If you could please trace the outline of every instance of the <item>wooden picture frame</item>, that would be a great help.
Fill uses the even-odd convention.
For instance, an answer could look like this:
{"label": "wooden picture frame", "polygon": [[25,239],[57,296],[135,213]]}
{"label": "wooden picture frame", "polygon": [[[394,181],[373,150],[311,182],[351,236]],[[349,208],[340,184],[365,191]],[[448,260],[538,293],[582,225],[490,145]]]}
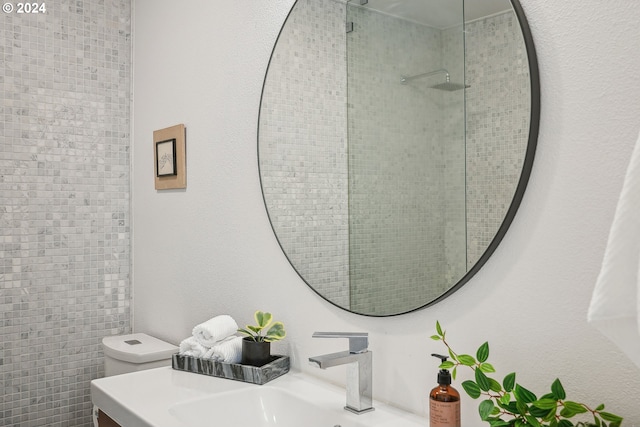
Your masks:
{"label": "wooden picture frame", "polygon": [[182,189],[186,188],[186,129],[183,123],[174,126],[154,131],[153,136],[154,169],[155,183],[155,190],[174,189]]}

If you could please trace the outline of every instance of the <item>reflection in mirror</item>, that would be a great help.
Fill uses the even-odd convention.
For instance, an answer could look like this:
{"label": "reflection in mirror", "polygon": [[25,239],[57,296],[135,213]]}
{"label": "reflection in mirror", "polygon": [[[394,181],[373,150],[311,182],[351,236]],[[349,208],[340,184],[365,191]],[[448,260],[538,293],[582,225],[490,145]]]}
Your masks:
{"label": "reflection in mirror", "polygon": [[[532,96],[526,47],[517,17],[508,0],[465,2],[464,13],[462,0],[403,0],[393,1],[369,0],[368,4],[330,0],[297,0],[284,26],[272,55],[263,90],[259,126],[259,166],[265,204],[280,245],[297,272],[316,292],[337,306],[357,313],[378,316],[401,314],[436,302],[464,283],[488,257],[503,234],[521,196],[523,167],[532,161],[535,137],[529,143]],[[475,10],[480,5],[492,9]]]}
{"label": "reflection in mirror", "polygon": [[436,298],[466,273],[465,226],[464,67],[463,16],[462,0],[448,2],[456,19],[443,29],[373,11],[368,7],[346,6],[347,21],[354,23],[354,30],[347,34],[347,99],[349,179],[349,257],[350,307],[353,311],[386,314],[414,308]]}

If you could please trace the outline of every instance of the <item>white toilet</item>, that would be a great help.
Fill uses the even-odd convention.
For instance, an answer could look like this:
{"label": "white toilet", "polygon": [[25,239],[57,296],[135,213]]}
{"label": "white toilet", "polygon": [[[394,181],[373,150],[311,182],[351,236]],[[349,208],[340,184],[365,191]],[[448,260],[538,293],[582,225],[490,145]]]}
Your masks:
{"label": "white toilet", "polygon": [[[111,376],[165,366],[171,366],[172,355],[178,351],[178,347],[143,333],[104,337],[102,341],[105,361],[104,365],[106,377]],[[93,421],[94,427],[107,426],[113,426],[117,424],[94,406],[93,411]],[[99,421],[103,417],[107,420]]]}
{"label": "white toilet", "polygon": [[134,333],[134,334],[106,337],[102,339],[105,362],[105,376],[110,376],[139,371],[158,367],[171,366],[172,355],[178,351],[178,347],[143,333]]}

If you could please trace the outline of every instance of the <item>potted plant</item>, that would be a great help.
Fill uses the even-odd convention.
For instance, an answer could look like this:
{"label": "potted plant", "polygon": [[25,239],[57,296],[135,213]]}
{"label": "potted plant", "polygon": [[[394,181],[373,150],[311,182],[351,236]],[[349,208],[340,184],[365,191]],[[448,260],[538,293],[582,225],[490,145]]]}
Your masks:
{"label": "potted plant", "polygon": [[446,340],[446,333],[436,321],[436,334],[430,337],[434,340],[442,341],[448,350],[451,360],[443,362],[440,366],[441,369],[452,369],[452,377],[455,379],[458,366],[467,366],[473,371],[475,380],[468,380],[461,383],[467,394],[474,399],[485,396],[479,407],[480,418],[492,427],[570,427],[574,426],[570,419],[579,414],[591,414],[594,423],[582,421],[575,424],[577,426],[620,427],[623,418],[605,411],[605,404],[592,408],[582,403],[567,400],[565,391],[559,379],[554,380],[549,393],[539,397],[516,382],[516,373],[511,373],[505,376],[501,383],[487,375],[496,372],[493,366],[487,362],[489,354],[489,346],[487,341],[478,348],[475,357],[469,354],[459,354],[454,352]]}
{"label": "potted plant", "polygon": [[261,366],[269,362],[271,358],[270,351],[270,343],[285,338],[286,334],[283,322],[274,322],[272,314],[268,312],[256,311],[254,317],[257,325],[247,325],[246,328],[239,328],[237,331],[248,336],[243,338],[242,347],[242,359],[241,363],[254,366]]}

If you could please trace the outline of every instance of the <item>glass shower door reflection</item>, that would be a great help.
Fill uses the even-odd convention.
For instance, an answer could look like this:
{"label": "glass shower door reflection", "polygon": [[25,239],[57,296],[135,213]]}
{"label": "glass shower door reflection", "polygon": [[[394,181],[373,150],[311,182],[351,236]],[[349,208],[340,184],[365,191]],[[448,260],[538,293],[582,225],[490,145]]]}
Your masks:
{"label": "glass shower door reflection", "polygon": [[[347,53],[347,111],[349,195],[349,274],[351,311],[380,315],[408,311],[436,298],[459,280],[467,272],[465,114],[463,4],[459,1],[459,23],[441,28],[418,23],[398,10],[396,14],[382,13],[353,2],[347,4],[346,21],[354,26],[346,35]],[[412,6],[405,0],[407,7],[427,7],[422,0]]]}

